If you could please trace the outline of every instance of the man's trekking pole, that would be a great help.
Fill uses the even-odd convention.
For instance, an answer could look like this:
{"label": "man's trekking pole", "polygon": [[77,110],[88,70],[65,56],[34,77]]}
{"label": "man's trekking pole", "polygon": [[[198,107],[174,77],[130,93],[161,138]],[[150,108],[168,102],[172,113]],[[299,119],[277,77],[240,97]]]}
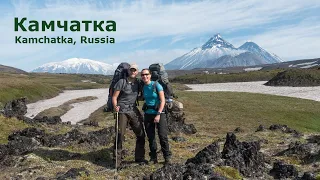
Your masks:
{"label": "man's trekking pole", "polygon": [[119,121],[118,123],[119,119],[118,112],[116,112],[116,138],[115,149],[116,153],[115,151],[116,155],[115,166],[115,179],[119,179],[116,177],[118,176],[117,172],[118,158],[118,146],[117,148],[118,140],[118,125]]}

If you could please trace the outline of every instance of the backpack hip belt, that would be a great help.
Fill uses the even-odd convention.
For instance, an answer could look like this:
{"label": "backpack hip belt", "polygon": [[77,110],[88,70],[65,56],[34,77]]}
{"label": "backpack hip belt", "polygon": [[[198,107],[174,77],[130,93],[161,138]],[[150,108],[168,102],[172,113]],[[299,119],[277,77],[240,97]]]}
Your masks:
{"label": "backpack hip belt", "polygon": [[145,102],[142,108],[143,111],[145,111],[149,109],[152,109],[157,111],[158,110],[160,105],[159,104],[154,106],[150,106],[146,105],[146,104]]}

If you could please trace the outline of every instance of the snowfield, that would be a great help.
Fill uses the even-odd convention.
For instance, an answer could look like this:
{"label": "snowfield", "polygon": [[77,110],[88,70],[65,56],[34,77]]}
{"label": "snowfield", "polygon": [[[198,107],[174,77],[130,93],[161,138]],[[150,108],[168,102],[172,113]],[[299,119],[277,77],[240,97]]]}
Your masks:
{"label": "snowfield", "polygon": [[108,93],[108,89],[90,89],[86,90],[71,90],[65,91],[54,98],[43,100],[27,105],[28,108],[26,116],[31,118],[35,116],[39,113],[46,109],[53,107],[57,107],[70,100],[82,97],[91,96],[96,96],[97,99],[79,103],[72,104],[73,108],[61,117],[63,122],[71,121],[72,124],[74,124],[89,117],[91,113],[92,113],[99,108],[107,103]]}
{"label": "snowfield", "polygon": [[312,87],[280,87],[268,86],[262,85],[267,82],[265,81],[258,81],[254,82],[242,82],[224,83],[202,84],[187,84],[188,88],[189,87],[193,89],[188,91],[210,91],[215,92],[219,91],[240,92],[258,93],[275,95],[292,97],[312,100],[316,101],[320,101],[320,86]]}
{"label": "snowfield", "polygon": [[[108,89],[89,89],[87,90],[77,90],[65,91],[57,96],[51,99],[43,100],[27,105],[28,109],[26,116],[31,118],[39,113],[44,110],[52,107],[56,107],[70,100],[75,99],[81,97],[92,96],[96,96],[98,99],[88,101],[79,103],[72,104],[73,108],[61,117],[63,122],[70,121],[74,124],[89,117],[93,112],[105,104],[108,96]],[[258,93],[275,95],[293,97],[312,100],[316,101],[320,101],[320,86],[314,87],[275,87],[262,85],[267,81],[258,81],[256,82],[245,82],[225,83],[203,84],[187,84],[188,88],[189,87],[193,89],[189,91],[222,91],[241,92]]]}

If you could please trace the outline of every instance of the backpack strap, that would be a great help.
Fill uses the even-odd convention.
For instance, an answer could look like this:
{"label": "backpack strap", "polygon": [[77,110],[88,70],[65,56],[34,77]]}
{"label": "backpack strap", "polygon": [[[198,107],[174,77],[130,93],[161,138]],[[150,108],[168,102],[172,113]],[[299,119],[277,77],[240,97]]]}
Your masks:
{"label": "backpack strap", "polygon": [[158,95],[159,96],[157,87],[156,87],[159,82],[158,81],[154,81],[153,88],[153,92],[156,92]]}

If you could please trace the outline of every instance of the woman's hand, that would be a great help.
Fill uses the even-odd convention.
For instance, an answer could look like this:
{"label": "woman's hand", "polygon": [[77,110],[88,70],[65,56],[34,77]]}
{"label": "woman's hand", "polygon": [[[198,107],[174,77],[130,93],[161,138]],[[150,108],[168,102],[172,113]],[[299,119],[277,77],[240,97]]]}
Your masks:
{"label": "woman's hand", "polygon": [[160,119],[160,115],[156,115],[154,119],[154,123],[159,123]]}

